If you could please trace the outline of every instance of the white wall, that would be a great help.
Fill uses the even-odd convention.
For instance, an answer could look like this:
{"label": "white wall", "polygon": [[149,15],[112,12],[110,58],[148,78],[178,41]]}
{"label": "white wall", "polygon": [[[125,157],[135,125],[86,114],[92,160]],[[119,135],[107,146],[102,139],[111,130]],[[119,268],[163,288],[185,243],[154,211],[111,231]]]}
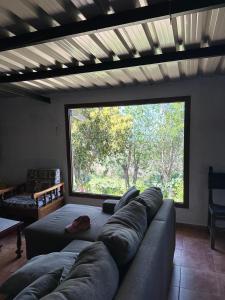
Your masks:
{"label": "white wall", "polygon": [[[0,98],[0,178],[9,183],[17,183],[25,180],[26,170],[33,167],[60,167],[63,171],[67,190],[67,165],[65,132],[64,103],[72,103],[106,101],[116,101],[136,99],[145,99],[176,96],[191,96],[191,125],[190,148],[190,209],[177,209],[177,221],[180,222],[201,225],[205,225],[207,216],[207,172],[209,164],[225,171],[225,77],[212,77],[214,78],[196,79],[150,86],[91,90],[87,91],[52,95],[52,105],[41,103],[28,99],[17,98],[4,100]],[[67,201],[95,204],[100,204],[93,200],[78,199],[67,197]]]}

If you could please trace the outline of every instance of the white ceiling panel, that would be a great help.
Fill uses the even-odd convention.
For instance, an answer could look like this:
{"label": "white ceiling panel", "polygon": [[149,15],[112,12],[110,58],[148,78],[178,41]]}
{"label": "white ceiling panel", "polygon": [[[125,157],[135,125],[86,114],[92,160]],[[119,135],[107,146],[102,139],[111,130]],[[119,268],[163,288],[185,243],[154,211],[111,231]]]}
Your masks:
{"label": "white ceiling panel", "polygon": [[[172,52],[211,46],[225,42],[225,8],[221,8],[155,21],[129,25],[120,28],[110,29],[73,37],[66,37],[59,40],[22,48],[0,52],[0,76],[10,76],[9,73],[15,74],[57,67],[77,67],[92,64],[117,61],[129,58],[143,57],[147,55],[166,54]],[[137,7],[151,5],[151,1],[142,0],[29,0],[0,0],[0,37],[17,35],[46,28],[58,26],[72,22],[85,20],[91,18],[115,13]],[[46,92],[54,90],[66,90],[125,85],[148,83],[150,84],[168,80],[174,80],[196,76],[216,74],[225,74],[225,61],[224,57],[219,56],[212,58],[194,59],[133,67],[89,73],[15,83],[16,86],[22,87],[30,91],[34,90]]]}

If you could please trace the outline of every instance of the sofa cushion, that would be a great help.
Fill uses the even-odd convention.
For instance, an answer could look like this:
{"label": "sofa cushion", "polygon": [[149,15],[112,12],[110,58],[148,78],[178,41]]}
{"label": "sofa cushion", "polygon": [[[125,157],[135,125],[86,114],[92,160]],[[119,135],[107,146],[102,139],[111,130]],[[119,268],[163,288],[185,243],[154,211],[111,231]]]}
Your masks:
{"label": "sofa cushion", "polygon": [[46,204],[50,203],[51,201],[55,199],[55,197],[53,194],[51,199],[50,195],[45,195],[45,199],[44,196],[39,198],[39,199],[37,202],[33,199],[31,195],[27,195],[25,194],[23,195],[17,195],[7,198],[2,201],[2,205],[5,207],[10,207],[27,208],[37,208],[38,205],[38,208],[42,207]]}
{"label": "sofa cushion", "polygon": [[[103,213],[101,207],[97,207],[85,205],[72,204],[68,204],[36,222],[25,228],[25,234],[27,246],[27,254],[28,258],[41,254],[48,253],[55,251],[60,251],[73,240],[76,239],[91,241],[95,241],[100,232],[102,227],[107,221],[111,215]],[[69,224],[73,222],[73,220],[84,214],[89,216],[91,222],[91,226],[88,230],[76,233],[65,233],[65,227]]]}
{"label": "sofa cushion", "polygon": [[154,217],[161,206],[163,202],[163,196],[160,188],[154,187],[152,187],[147,189],[143,192],[137,197],[133,200],[137,201],[142,204],[146,207],[147,216],[148,226]]}
{"label": "sofa cushion", "polygon": [[49,272],[60,268],[64,268],[63,271],[63,276],[65,277],[74,263],[76,258],[77,258],[78,254],[69,252],[56,252],[51,254],[37,256],[29,261],[22,267],[13,274],[9,279],[4,282],[0,288],[0,293],[8,295],[9,299],[13,298],[19,293],[26,287],[38,278],[43,275]]}
{"label": "sofa cushion", "polygon": [[123,265],[129,262],[134,256],[140,244],[146,230],[147,226],[147,218],[145,206],[135,201],[130,202],[130,203],[119,210],[113,215],[103,227],[102,231],[98,238],[99,240],[103,241],[108,248],[118,265]]}
{"label": "sofa cushion", "polygon": [[124,206],[132,199],[138,196],[140,191],[135,188],[137,187],[133,186],[129,188],[121,198],[116,204],[114,208],[114,212],[118,211],[120,209]]}
{"label": "sofa cushion", "polygon": [[126,273],[114,299],[117,300],[123,300],[127,299],[132,300],[168,300],[168,290],[171,278],[173,263],[173,259],[170,255],[174,250],[175,226],[172,230],[170,222],[175,220],[170,220],[168,223],[163,221],[156,221],[154,219],[146,232],[145,236],[133,260],[129,266],[129,271]]}
{"label": "sofa cushion", "polygon": [[56,270],[43,275],[37,279],[32,283],[20,292],[14,299],[15,300],[37,300],[45,296],[51,292],[58,286],[63,269],[63,268]]}
{"label": "sofa cushion", "polygon": [[74,252],[79,253],[88,246],[90,246],[93,242],[82,240],[74,240],[70,242],[66,247],[61,250],[63,252]]}
{"label": "sofa cushion", "polygon": [[118,269],[115,262],[111,256],[106,246],[101,242],[95,242],[83,250],[80,254],[76,262],[65,280],[50,294],[44,297],[43,300],[72,300],[76,299],[89,300],[111,300],[114,296],[117,290],[118,286],[119,278],[119,274]]}

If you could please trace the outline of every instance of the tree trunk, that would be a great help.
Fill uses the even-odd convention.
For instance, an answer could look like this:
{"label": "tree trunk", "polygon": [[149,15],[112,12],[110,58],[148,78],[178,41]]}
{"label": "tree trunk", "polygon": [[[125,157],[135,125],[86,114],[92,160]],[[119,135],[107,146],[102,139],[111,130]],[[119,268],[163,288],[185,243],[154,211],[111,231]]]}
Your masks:
{"label": "tree trunk", "polygon": [[139,167],[140,156],[138,154],[137,156],[136,149],[136,145],[134,145],[133,152],[133,176],[132,181],[134,186],[135,185],[137,181],[137,179]]}
{"label": "tree trunk", "polygon": [[74,165],[73,170],[76,184],[78,188],[79,189],[82,183],[81,182],[80,169],[79,167]]}
{"label": "tree trunk", "polygon": [[137,181],[138,174],[139,168],[138,163],[135,163],[133,175],[133,184],[135,185]]}
{"label": "tree trunk", "polygon": [[122,165],[123,173],[124,171],[124,177],[127,190],[130,186],[129,175],[129,169],[127,165]]}

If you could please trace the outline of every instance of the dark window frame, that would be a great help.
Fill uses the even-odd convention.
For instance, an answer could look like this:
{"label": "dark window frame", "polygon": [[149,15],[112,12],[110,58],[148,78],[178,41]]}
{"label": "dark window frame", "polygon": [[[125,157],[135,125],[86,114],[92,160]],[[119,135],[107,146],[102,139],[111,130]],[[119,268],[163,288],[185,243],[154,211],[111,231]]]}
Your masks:
{"label": "dark window frame", "polygon": [[114,106],[123,106],[134,105],[153,104],[168,103],[179,102],[184,102],[185,106],[184,125],[184,174],[183,172],[184,180],[184,203],[175,203],[176,207],[189,208],[189,176],[190,154],[190,123],[191,101],[191,96],[174,96],[176,97],[160,98],[149,99],[135,100],[122,101],[110,102],[103,102],[72,104],[65,104],[65,117],[66,137],[67,159],[68,180],[69,194],[71,196],[75,196],[83,198],[95,199],[99,199],[103,200],[108,198],[115,199],[119,199],[119,196],[78,192],[74,192],[72,188],[72,176],[71,153],[71,143],[70,136],[71,138],[70,130],[69,109],[82,108],[109,107]]}

